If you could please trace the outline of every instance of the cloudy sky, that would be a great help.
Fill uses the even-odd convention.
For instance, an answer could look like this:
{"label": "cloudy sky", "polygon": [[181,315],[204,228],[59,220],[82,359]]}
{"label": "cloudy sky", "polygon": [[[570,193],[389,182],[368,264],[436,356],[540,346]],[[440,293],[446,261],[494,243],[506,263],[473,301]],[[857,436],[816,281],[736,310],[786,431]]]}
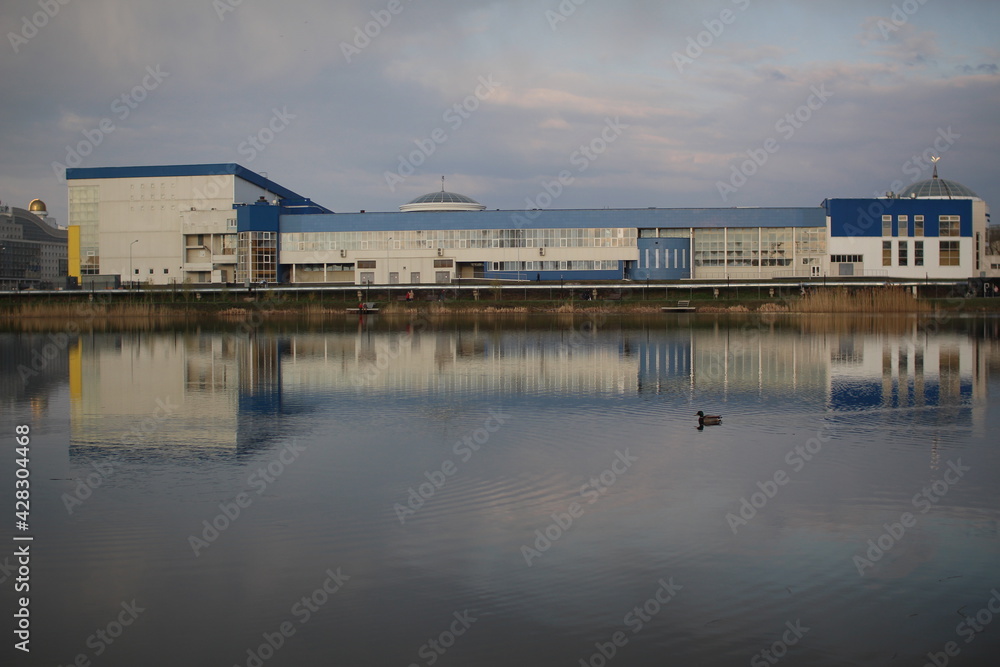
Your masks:
{"label": "cloudy sky", "polygon": [[994,0],[844,0],[833,2],[770,0],[663,1],[641,0],[469,0],[275,1],[259,0],[4,0],[0,13],[3,30],[0,201],[23,206],[36,196],[65,224],[67,192],[60,167],[236,162],[336,211],[388,210],[441,186],[473,197],[490,208],[519,209],[536,204],[552,208],[818,205],[826,197],[869,196],[931,175],[922,155],[941,154],[940,173],[973,188],[990,203],[1000,202],[1000,66],[1000,4]]}

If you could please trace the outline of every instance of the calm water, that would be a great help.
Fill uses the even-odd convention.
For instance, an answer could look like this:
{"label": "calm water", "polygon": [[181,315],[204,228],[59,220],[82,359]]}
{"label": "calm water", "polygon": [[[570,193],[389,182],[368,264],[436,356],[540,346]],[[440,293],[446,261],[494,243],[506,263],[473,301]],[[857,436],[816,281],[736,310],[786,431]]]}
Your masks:
{"label": "calm water", "polygon": [[[802,317],[726,319],[671,315],[619,319],[569,316],[423,320],[381,317],[225,331],[190,328],[165,331],[0,334],[0,419],[8,452],[2,465],[4,495],[13,505],[15,424],[29,424],[31,430],[31,654],[12,651],[13,572],[3,576],[5,654],[25,665],[70,665],[81,656],[95,665],[772,665],[924,665],[932,653],[954,665],[994,665],[1000,650],[1000,492],[999,432],[1000,320]],[[722,425],[696,429],[698,410],[724,415]]]}

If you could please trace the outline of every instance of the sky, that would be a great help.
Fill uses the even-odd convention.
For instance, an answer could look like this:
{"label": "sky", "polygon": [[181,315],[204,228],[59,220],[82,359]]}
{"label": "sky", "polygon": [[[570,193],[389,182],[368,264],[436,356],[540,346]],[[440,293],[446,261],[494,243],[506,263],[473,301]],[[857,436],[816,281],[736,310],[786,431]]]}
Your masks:
{"label": "sky", "polygon": [[828,197],[871,197],[931,176],[930,156],[940,157],[939,174],[968,186],[990,203],[1000,201],[997,161],[1000,136],[1000,3],[990,0],[843,0],[836,2],[741,0],[655,2],[651,0],[433,1],[211,0],[5,0],[0,7],[0,82],[0,201],[22,207],[38,196],[61,223],[67,222],[66,166],[94,167],[235,162],[337,212],[393,211],[414,197],[442,188],[470,196],[491,209],[779,206],[815,206]]}

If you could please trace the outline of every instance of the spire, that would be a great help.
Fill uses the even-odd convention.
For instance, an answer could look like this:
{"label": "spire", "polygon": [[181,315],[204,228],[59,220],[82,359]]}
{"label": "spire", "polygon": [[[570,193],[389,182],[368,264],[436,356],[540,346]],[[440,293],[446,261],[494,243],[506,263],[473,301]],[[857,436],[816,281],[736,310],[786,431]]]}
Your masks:
{"label": "spire", "polygon": [[937,162],[942,158],[939,156],[931,156],[931,160],[933,164],[933,170],[932,179],[938,179]]}
{"label": "spire", "polygon": [[444,192],[445,192],[445,177],[443,174],[441,177],[442,186],[441,187],[441,191]]}

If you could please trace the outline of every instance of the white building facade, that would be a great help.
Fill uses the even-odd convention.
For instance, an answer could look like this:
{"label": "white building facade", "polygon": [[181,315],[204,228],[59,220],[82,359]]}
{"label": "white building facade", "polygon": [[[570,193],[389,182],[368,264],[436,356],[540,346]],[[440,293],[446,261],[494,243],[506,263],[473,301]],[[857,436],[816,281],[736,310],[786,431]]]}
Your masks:
{"label": "white building facade", "polygon": [[136,167],[68,169],[70,242],[79,253],[75,266],[71,247],[70,276],[117,275],[125,282],[158,285],[182,283],[221,283],[235,281],[237,236],[235,205],[264,199],[273,203],[301,197],[287,189],[235,164],[209,164]]}

